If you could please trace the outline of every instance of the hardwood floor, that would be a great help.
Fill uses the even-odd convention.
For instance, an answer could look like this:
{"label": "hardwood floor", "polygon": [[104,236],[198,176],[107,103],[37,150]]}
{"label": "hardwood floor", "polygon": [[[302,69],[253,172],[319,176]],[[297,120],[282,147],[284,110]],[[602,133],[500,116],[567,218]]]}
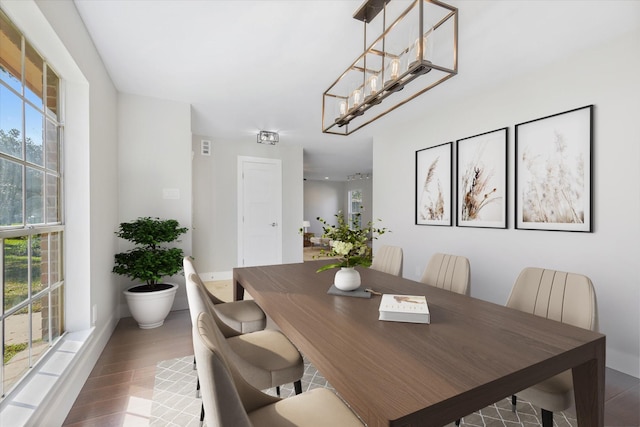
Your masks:
{"label": "hardwood floor", "polygon": [[[64,426],[82,427],[93,426],[97,427],[142,426],[148,425],[157,362],[168,359],[193,355],[189,314],[187,310],[171,312],[164,325],[159,328],[148,330],[139,329],[132,318],[122,318],[65,421]],[[607,368],[606,375],[605,406],[605,426],[640,427],[640,380]]]}
{"label": "hardwood floor", "polygon": [[147,330],[139,329],[135,321],[130,317],[121,319],[108,343],[76,400],[63,425],[76,427],[83,426],[107,427],[126,426],[148,426],[157,363],[163,360],[191,355],[193,354],[190,319],[188,310],[171,312],[162,327]]}

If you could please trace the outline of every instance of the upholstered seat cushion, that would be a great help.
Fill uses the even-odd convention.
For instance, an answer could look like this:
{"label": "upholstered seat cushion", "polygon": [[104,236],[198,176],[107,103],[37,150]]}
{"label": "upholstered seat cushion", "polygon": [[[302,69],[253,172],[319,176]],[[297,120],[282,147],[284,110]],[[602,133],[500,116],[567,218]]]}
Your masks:
{"label": "upholstered seat cushion", "polygon": [[535,402],[535,405],[552,412],[557,412],[565,410],[573,405],[574,401],[574,396],[572,378],[572,374],[570,370],[564,372],[516,394],[523,399],[531,402]]}
{"label": "upholstered seat cushion", "polygon": [[252,300],[245,300],[228,303],[215,304],[214,309],[222,321],[234,329],[242,333],[248,333],[263,330],[266,326],[266,317],[262,309]]}
{"label": "upholstered seat cushion", "polygon": [[[264,389],[294,381],[302,377],[304,370],[303,362],[299,352],[281,332],[267,329],[262,331],[235,336],[227,339],[227,343],[232,351],[242,359],[238,367],[243,377],[256,388]],[[251,366],[251,369],[242,369],[243,362]]]}
{"label": "upholstered seat cushion", "polygon": [[284,399],[274,404],[263,407],[248,414],[253,427],[294,426],[317,427],[338,426],[343,427],[362,426],[362,423],[336,395],[328,390],[318,388],[290,398]]}

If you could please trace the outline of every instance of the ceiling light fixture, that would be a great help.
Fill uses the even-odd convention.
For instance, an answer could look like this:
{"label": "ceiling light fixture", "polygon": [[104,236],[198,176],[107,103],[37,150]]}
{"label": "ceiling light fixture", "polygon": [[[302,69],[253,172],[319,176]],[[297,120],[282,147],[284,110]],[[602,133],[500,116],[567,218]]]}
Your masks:
{"label": "ceiling light fixture", "polygon": [[277,132],[267,131],[260,131],[257,136],[257,142],[260,143],[265,144],[274,145],[279,142],[279,135]]}
{"label": "ceiling light fixture", "polygon": [[352,175],[348,175],[347,178],[348,181],[361,180],[366,179],[370,179],[370,174],[368,173],[359,173],[359,172]]}
{"label": "ceiling light fixture", "polygon": [[[457,74],[458,9],[436,0],[414,0],[406,10],[396,9],[387,3],[391,0],[366,0],[352,17],[363,22],[364,30],[364,51],[323,94],[322,119],[322,132],[331,134],[348,135],[390,112]],[[367,26],[381,28],[380,36],[367,46]],[[382,10],[382,22],[372,22]],[[387,19],[394,21],[387,25]]]}

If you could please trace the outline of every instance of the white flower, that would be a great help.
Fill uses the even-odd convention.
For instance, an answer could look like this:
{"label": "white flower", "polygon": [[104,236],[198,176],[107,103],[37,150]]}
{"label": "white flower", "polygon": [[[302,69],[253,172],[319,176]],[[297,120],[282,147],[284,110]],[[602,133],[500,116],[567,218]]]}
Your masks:
{"label": "white flower", "polygon": [[344,256],[349,254],[349,253],[353,248],[353,244],[348,242],[334,241],[331,244],[332,247],[334,252],[339,255],[343,255]]}

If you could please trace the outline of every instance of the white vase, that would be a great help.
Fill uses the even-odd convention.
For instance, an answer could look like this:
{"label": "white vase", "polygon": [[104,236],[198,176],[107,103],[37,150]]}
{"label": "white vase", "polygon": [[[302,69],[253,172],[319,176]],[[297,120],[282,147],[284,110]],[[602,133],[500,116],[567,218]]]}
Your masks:
{"label": "white vase", "polygon": [[361,285],[361,280],[359,272],[353,267],[343,267],[335,273],[334,283],[335,287],[343,291],[351,291],[356,289]]}
{"label": "white vase", "polygon": [[133,286],[124,291],[128,306],[133,318],[136,320],[141,329],[149,329],[161,326],[169,313],[172,307],[176,292],[178,288],[178,284],[171,284],[170,289],[150,292],[132,292],[131,289],[140,285]]}

